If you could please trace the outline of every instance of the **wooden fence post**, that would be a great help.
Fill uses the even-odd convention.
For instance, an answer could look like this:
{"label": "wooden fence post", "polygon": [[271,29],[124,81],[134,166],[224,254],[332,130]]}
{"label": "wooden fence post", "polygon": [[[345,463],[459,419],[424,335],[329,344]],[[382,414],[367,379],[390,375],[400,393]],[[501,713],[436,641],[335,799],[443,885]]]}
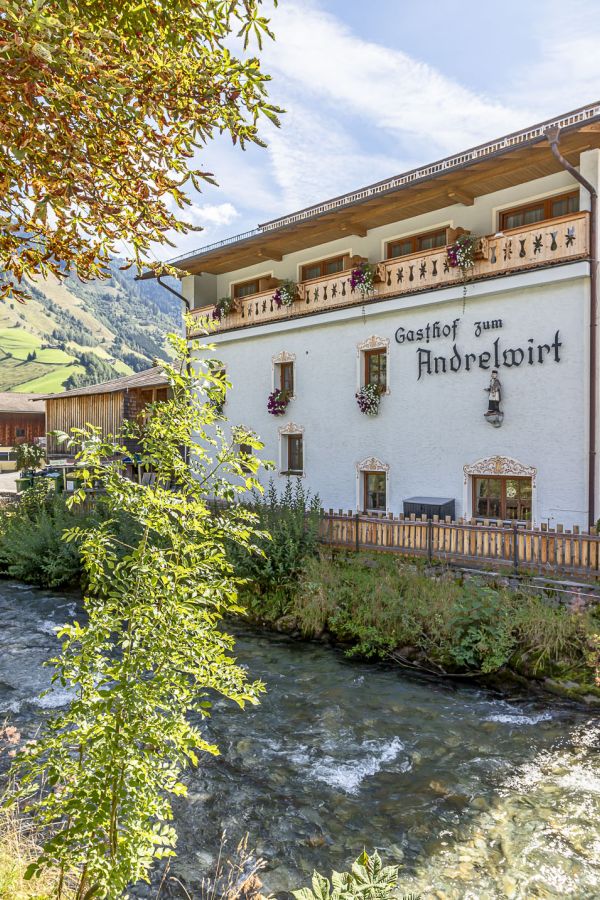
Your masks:
{"label": "wooden fence post", "polygon": [[360,548],[359,537],[360,518],[358,512],[355,512],[355,550],[357,554]]}
{"label": "wooden fence post", "polygon": [[513,524],[513,567],[514,575],[518,577],[519,571],[519,564],[518,541],[518,533],[517,524],[515,521]]}
{"label": "wooden fence post", "polygon": [[431,518],[429,518],[427,524],[427,555],[428,561],[431,566],[433,557],[433,522]]}

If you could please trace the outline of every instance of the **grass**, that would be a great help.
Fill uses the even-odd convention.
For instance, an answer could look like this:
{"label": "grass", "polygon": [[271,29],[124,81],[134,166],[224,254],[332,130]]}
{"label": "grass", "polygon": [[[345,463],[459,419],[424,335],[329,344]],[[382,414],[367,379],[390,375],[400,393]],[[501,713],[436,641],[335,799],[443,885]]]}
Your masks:
{"label": "grass", "polygon": [[55,348],[44,348],[36,351],[38,361],[53,364],[71,364],[75,362],[75,358],[73,356],[61,349]]}
{"label": "grass", "polygon": [[49,371],[36,377],[29,381],[21,383],[11,389],[16,392],[51,393],[64,391],[63,382],[72,374],[83,373],[84,369],[82,366],[75,364],[65,366],[55,367]]}
{"label": "grass", "polygon": [[30,352],[37,351],[41,344],[40,338],[19,328],[5,328],[0,330],[0,348],[7,355],[19,360],[25,360]]}
{"label": "grass", "polygon": [[[33,830],[26,819],[18,814],[14,809],[0,809],[0,900],[55,900],[57,893],[57,873],[50,870],[39,877],[28,881],[24,878],[27,866],[39,856],[40,848]],[[65,900],[74,899],[74,893],[68,890],[63,893]]]}
{"label": "grass", "polygon": [[[9,357],[3,357],[0,362],[0,391],[16,391],[27,392],[31,389],[27,383],[57,372],[64,371],[63,366],[59,369],[55,366],[35,361],[27,362]],[[67,376],[63,375],[60,382]]]}

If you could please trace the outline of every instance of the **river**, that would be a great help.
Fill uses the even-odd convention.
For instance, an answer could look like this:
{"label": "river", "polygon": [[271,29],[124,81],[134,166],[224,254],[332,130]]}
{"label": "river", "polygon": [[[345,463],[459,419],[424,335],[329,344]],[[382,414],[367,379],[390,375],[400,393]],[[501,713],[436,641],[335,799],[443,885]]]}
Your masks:
{"label": "river", "polygon": [[[502,699],[479,688],[410,677],[399,670],[348,662],[341,653],[320,645],[295,642],[282,637],[240,631],[237,646],[238,660],[268,685],[261,706],[243,711],[218,701],[204,733],[220,747],[221,757],[204,759],[199,769],[186,775],[190,795],[175,805],[180,851],[172,869],[193,886],[214,864],[222,831],[226,829],[230,845],[249,832],[251,846],[268,861],[263,877],[266,890],[281,892],[307,884],[314,867],[323,872],[343,868],[366,847],[377,847],[386,862],[401,861],[403,892],[420,892],[423,899],[484,900],[499,898],[600,898],[600,725],[596,715],[559,704],[515,697]],[[0,582],[0,720],[10,718],[26,738],[32,736],[46,712],[69,701],[63,690],[37,697],[49,684],[50,671],[41,665],[56,649],[55,628],[76,613],[74,597],[40,591],[12,582]]]}

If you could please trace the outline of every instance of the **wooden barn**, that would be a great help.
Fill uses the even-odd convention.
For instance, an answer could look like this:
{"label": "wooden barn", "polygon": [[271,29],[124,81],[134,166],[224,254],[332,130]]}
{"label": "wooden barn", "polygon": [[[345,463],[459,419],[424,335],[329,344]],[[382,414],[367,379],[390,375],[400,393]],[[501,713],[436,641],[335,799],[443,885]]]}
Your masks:
{"label": "wooden barn", "polygon": [[46,396],[47,448],[49,461],[65,455],[65,450],[49,432],[56,431],[69,432],[74,428],[82,428],[89,424],[100,427],[104,436],[118,433],[125,420],[132,420],[150,403],[168,398],[168,380],[159,366],[139,373],[105,382]]}
{"label": "wooden barn", "polygon": [[45,421],[45,402],[41,395],[25,393],[9,392],[0,392],[0,470],[14,469],[15,465],[12,452],[13,446],[24,443],[31,443],[44,437],[46,432]]}

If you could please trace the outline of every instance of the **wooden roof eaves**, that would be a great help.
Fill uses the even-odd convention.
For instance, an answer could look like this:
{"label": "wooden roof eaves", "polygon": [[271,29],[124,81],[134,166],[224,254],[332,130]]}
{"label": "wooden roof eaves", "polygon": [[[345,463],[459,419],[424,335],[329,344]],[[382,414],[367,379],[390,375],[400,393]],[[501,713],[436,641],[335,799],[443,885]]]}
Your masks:
{"label": "wooden roof eaves", "polygon": [[[289,241],[289,237],[313,230],[326,233],[342,220],[344,213],[355,217],[359,208],[361,220],[368,219],[372,209],[382,212],[389,206],[384,200],[395,198],[409,191],[418,194],[427,192],[427,188],[434,184],[442,186],[450,183],[466,187],[460,176],[470,169],[474,178],[468,180],[469,184],[486,177],[486,171],[495,166],[496,177],[502,177],[518,169],[524,173],[528,167],[519,167],[519,158],[530,154],[533,149],[548,150],[548,157],[543,167],[550,174],[561,169],[552,154],[544,136],[537,136],[528,142],[498,149],[477,160],[469,159],[453,167],[380,192],[366,199],[358,199],[328,210],[323,213],[255,234],[241,240],[179,261],[184,272],[192,274],[207,272],[218,274],[246,267],[260,261],[256,256],[255,248],[261,244],[289,253],[310,245]],[[600,144],[600,134],[589,127],[600,123],[600,115],[585,121],[585,126],[580,123],[563,128],[561,134],[563,142],[561,149],[565,158],[581,153],[583,148],[569,145],[573,143],[570,138],[582,134],[589,147]],[[442,189],[431,194],[430,200],[448,205],[452,203]],[[412,204],[401,211],[394,203],[398,221],[420,213],[410,211]],[[506,164],[498,166],[498,159],[506,157]],[[301,215],[312,208],[308,207],[293,214]],[[343,237],[350,232],[340,230],[338,237]],[[336,238],[324,236],[323,243]],[[529,180],[526,174],[522,180]]]}

